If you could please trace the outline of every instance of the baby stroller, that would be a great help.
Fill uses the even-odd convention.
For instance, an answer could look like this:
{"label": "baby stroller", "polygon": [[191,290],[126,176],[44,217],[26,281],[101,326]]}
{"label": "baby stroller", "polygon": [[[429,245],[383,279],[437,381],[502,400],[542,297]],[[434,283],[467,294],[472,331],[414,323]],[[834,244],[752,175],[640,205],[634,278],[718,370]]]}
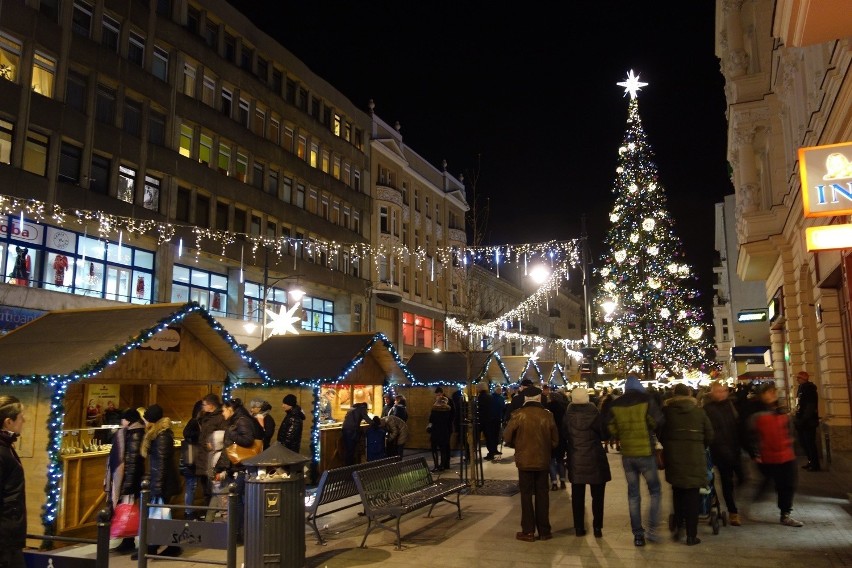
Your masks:
{"label": "baby stroller", "polygon": [[[700,495],[699,508],[699,521],[707,521],[711,527],[714,535],[719,534],[720,526],[727,526],[728,519],[727,512],[721,510],[721,504],[715,486],[714,467],[709,449],[705,450],[707,469],[707,484],[699,490]],[[676,532],[678,527],[675,524],[675,516],[672,512],[669,517],[669,528],[672,533]]]}

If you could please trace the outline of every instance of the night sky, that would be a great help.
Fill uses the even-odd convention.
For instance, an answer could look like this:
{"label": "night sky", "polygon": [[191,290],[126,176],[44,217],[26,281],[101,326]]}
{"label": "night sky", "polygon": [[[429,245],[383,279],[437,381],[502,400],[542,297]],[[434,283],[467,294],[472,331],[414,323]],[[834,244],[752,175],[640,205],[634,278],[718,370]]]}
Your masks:
{"label": "night sky", "polygon": [[715,2],[704,0],[673,4],[657,1],[591,0],[558,5],[540,2],[500,11],[495,3],[455,1],[282,2],[270,12],[269,2],[231,0],[254,22],[364,111],[373,98],[377,115],[391,125],[399,120],[404,143],[438,168],[445,159],[453,176],[464,174],[470,201],[473,178],[480,203],[489,203],[485,244],[514,244],[573,239],[581,236],[581,216],[585,215],[593,262],[601,256],[603,236],[608,229],[617,154],[625,130],[629,97],[618,85],[632,68],[648,86],[639,93],[640,111],[646,133],[653,148],[671,214],[689,262],[698,273],[705,312],[711,304],[715,204],[734,191],[727,173],[724,83],[714,51]]}

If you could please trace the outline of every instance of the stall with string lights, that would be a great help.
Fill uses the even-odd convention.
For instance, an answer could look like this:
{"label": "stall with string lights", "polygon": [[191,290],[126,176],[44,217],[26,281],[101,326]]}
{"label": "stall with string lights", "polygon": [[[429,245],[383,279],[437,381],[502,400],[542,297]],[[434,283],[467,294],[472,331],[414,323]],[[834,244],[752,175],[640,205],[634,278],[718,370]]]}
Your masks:
{"label": "stall with string lights", "polygon": [[[128,305],[49,312],[0,338],[0,383],[4,393],[16,395],[24,403],[27,426],[17,446],[28,477],[27,492],[29,533],[38,533],[41,525],[45,535],[94,536],[98,511],[104,507],[103,479],[113,429],[91,410],[106,414],[98,401],[109,399],[117,409],[144,407],[156,403],[163,407],[165,416],[171,418],[177,439],[182,438],[183,425],[190,417],[194,402],[210,392],[222,392],[227,380],[262,379],[265,374],[241,346],[197,303],[140,306]],[[39,483],[37,472],[46,472],[46,484]]]}
{"label": "stall with string lights", "polygon": [[228,385],[228,395],[245,399],[262,398],[268,400],[276,410],[285,395],[293,394],[307,417],[303,425],[301,453],[311,458],[312,477],[316,477],[327,469],[343,465],[340,445],[342,420],[352,404],[367,402],[369,415],[381,415],[383,392],[404,392],[416,381],[399,356],[395,347],[382,333],[362,333],[308,334],[272,336],[251,352],[251,356],[269,375],[262,380],[239,381]]}

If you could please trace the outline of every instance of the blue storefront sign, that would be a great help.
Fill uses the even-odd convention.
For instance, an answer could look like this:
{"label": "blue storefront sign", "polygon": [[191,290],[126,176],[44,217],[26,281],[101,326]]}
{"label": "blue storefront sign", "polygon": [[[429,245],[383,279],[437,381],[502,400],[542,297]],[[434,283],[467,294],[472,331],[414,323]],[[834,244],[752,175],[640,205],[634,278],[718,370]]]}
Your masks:
{"label": "blue storefront sign", "polygon": [[12,306],[0,305],[0,333],[5,333],[12,330],[41,316],[46,312],[42,310],[38,310],[22,308]]}

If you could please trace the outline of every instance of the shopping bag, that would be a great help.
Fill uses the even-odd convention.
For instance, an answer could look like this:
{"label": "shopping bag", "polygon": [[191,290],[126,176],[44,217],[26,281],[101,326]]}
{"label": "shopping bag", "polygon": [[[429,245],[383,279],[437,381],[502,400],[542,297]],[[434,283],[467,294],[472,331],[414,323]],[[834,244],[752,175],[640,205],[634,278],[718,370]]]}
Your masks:
{"label": "shopping bag", "polygon": [[127,538],[136,536],[138,534],[140,513],[138,504],[132,496],[124,496],[121,501],[116,507],[111,521],[110,534],[110,538]]}
{"label": "shopping bag", "polygon": [[253,446],[247,448],[234,443],[226,448],[226,453],[232,464],[237,464],[262,452],[263,448],[263,441],[255,438]]}
{"label": "shopping bag", "polygon": [[[171,510],[169,507],[151,507],[149,510],[149,518],[152,519],[164,520],[168,520],[172,519]],[[163,499],[158,497],[159,498],[152,499],[151,504],[162,504],[164,503]]]}

